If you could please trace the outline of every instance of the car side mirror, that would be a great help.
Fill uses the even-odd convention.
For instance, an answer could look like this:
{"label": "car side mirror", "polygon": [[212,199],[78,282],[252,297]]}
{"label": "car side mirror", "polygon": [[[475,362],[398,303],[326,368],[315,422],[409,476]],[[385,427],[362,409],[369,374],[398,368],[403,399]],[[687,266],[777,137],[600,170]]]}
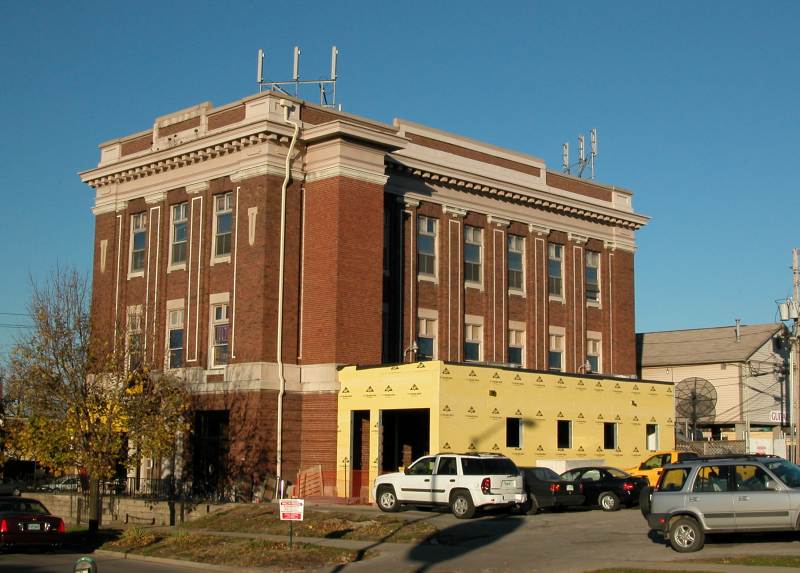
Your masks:
{"label": "car side mirror", "polygon": [[645,466],[644,462],[642,462],[639,466],[639,470],[644,470],[646,469]]}
{"label": "car side mirror", "polygon": [[773,490],[773,491],[778,489],[775,481],[768,479],[767,479],[764,484],[766,490]]}
{"label": "car side mirror", "polygon": [[408,473],[408,467],[405,467],[401,466],[400,468],[399,466],[399,471],[407,475]]}

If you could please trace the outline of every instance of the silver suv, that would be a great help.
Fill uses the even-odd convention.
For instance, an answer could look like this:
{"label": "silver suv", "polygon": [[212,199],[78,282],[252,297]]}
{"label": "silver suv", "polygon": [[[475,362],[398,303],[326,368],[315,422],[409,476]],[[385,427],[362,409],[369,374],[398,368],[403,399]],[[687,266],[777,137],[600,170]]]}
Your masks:
{"label": "silver suv", "polygon": [[652,495],[649,512],[646,516],[651,529],[663,532],[674,551],[685,553],[699,550],[703,547],[706,533],[800,530],[800,467],[776,456],[733,456],[722,458],[700,458],[666,466]]}
{"label": "silver suv", "polygon": [[473,517],[477,508],[492,506],[523,507],[527,500],[523,485],[523,479],[515,463],[504,455],[475,453],[471,454],[442,454],[426,456],[415,461],[403,471],[381,475],[375,480],[373,494],[379,508],[385,512],[399,511],[401,504],[416,505],[434,505],[449,506],[455,517],[465,519]]}

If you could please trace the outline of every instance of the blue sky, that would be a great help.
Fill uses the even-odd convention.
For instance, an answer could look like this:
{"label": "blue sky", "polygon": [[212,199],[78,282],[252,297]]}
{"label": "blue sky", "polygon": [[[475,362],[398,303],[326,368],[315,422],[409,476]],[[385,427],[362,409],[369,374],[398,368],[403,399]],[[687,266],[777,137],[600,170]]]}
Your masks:
{"label": "blue sky", "polygon": [[651,331],[732,324],[737,317],[750,324],[776,320],[774,300],[791,294],[791,247],[800,246],[793,218],[799,203],[794,165],[800,131],[797,26],[800,2],[753,2],[555,2],[306,2],[302,3],[181,1],[27,2],[0,0],[0,170],[3,174],[3,276],[0,287],[0,351],[6,351],[28,301],[30,278],[41,279],[57,263],[90,270],[93,232],[92,193],[75,174],[97,164],[99,142],[149,128],[157,116],[207,100],[220,105],[256,92],[255,63],[257,48],[266,49],[269,79],[290,77],[292,46],[302,46],[302,76],[311,79],[328,74],[331,44],[340,48],[338,99],[347,111],[387,122],[400,117],[541,157],[555,170],[560,167],[561,145],[594,127],[599,130],[598,180],[633,190],[635,209],[653,219],[638,235],[636,294],[637,330]]}

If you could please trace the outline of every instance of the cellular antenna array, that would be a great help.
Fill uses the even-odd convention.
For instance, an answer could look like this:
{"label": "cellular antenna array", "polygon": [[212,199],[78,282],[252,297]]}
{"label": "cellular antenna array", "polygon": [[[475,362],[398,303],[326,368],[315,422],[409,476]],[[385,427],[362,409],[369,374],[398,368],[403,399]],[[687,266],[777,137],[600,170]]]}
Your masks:
{"label": "cellular antenna array", "polygon": [[576,167],[578,177],[583,177],[583,173],[588,164],[590,167],[590,179],[595,180],[595,162],[598,154],[597,129],[590,129],[590,156],[587,160],[585,152],[585,137],[581,133],[578,138],[578,161],[573,164],[570,163],[569,148],[569,143],[565,142],[562,146],[562,171],[567,174],[571,174],[572,166]]}
{"label": "cellular antenna array", "polygon": [[[336,108],[336,90],[338,49],[333,45],[331,52],[331,70],[329,79],[307,80],[300,79],[300,63],[301,49],[296,45],[293,50],[293,56],[292,79],[281,81],[265,81],[264,76],[264,67],[265,53],[263,49],[258,49],[257,80],[260,92],[267,90],[274,90],[289,95],[301,97],[301,86],[313,85],[318,86],[319,91],[320,105],[325,107]],[[294,93],[289,93],[293,85]]]}

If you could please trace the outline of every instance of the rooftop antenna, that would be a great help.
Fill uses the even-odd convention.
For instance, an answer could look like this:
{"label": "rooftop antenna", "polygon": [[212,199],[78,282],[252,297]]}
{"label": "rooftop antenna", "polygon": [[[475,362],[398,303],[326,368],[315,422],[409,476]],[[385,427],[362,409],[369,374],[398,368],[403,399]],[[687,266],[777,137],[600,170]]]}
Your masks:
{"label": "rooftop antenna", "polygon": [[573,165],[576,167],[577,177],[582,177],[587,166],[590,166],[590,179],[595,180],[595,168],[596,158],[598,154],[597,129],[590,129],[590,154],[588,160],[586,156],[585,141],[585,137],[582,133],[578,137],[578,159],[575,164],[570,164],[569,151],[569,144],[565,142],[562,146],[562,172],[570,175]]}
{"label": "rooftop antenna", "polygon": [[[304,86],[315,85],[319,86],[320,102],[321,107],[336,108],[336,81],[338,77],[337,66],[339,52],[335,45],[331,49],[331,70],[330,79],[300,80],[300,62],[301,50],[299,46],[294,46],[293,51],[292,79],[283,81],[269,81],[264,78],[264,66],[265,54],[263,49],[258,49],[257,81],[260,93],[265,90],[274,90],[287,95],[292,95],[286,90],[294,86],[294,96],[301,97],[301,91]],[[341,104],[337,107],[341,111]]]}

